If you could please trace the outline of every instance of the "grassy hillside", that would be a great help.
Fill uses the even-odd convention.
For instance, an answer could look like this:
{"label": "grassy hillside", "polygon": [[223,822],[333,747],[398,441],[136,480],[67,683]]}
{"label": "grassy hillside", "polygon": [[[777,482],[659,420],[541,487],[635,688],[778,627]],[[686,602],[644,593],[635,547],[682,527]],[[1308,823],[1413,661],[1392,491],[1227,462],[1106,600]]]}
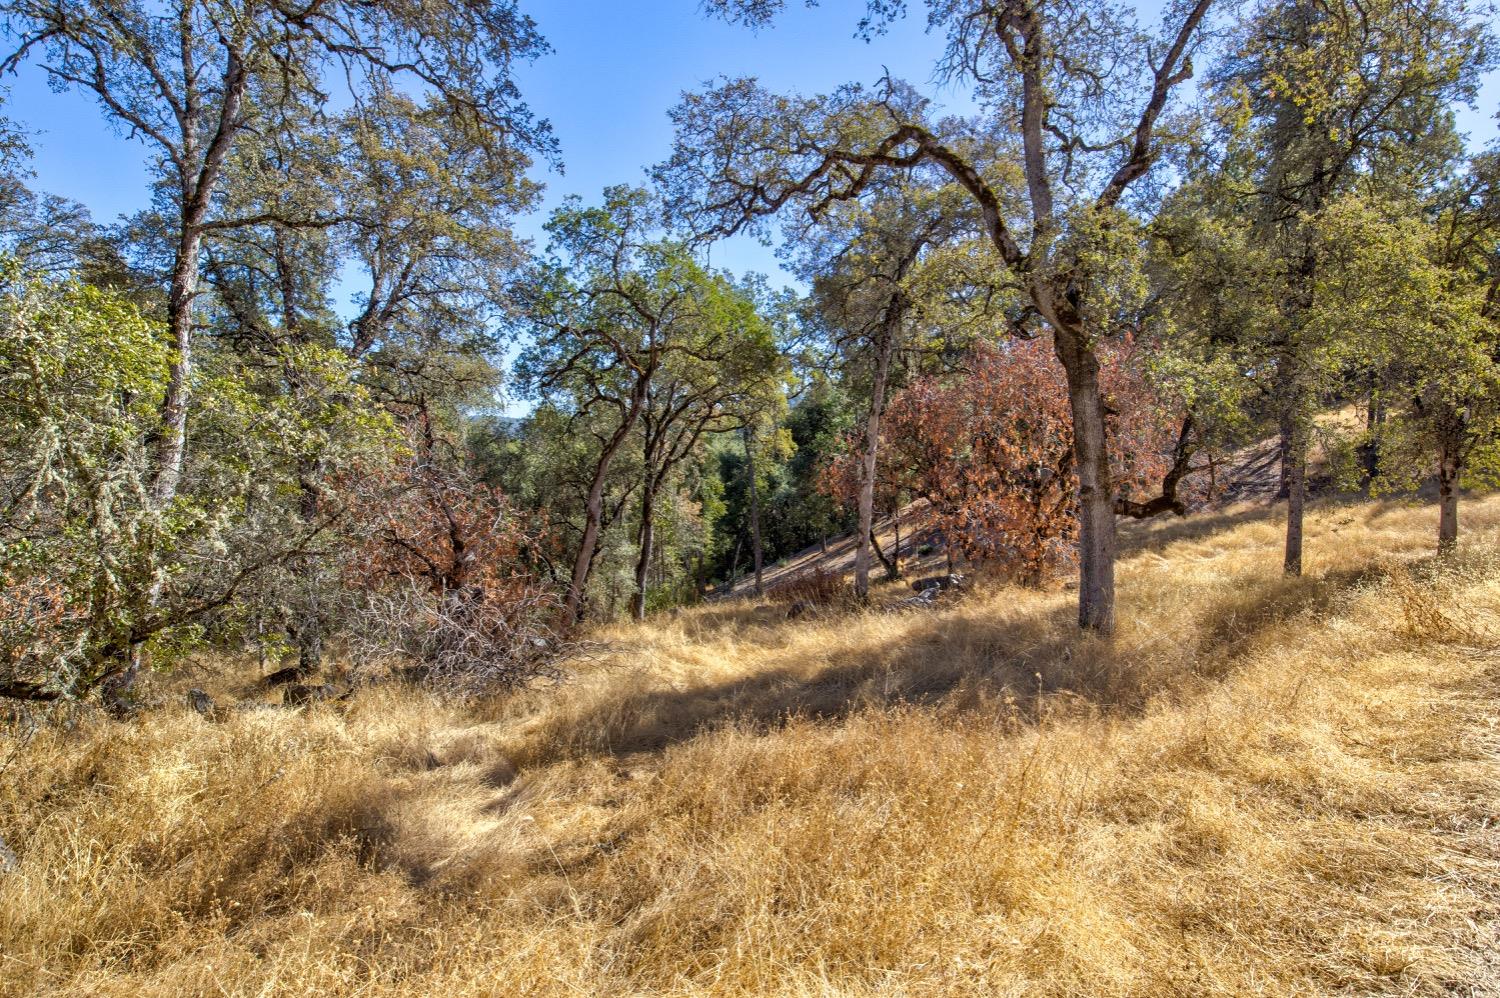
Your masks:
{"label": "grassy hillside", "polygon": [[[1432,565],[1434,511],[1395,503],[1323,507],[1310,521],[1308,578],[1280,577],[1279,522],[1248,506],[1128,534],[1119,634],[1110,644],[1075,633],[1071,593],[992,588],[928,611],[827,615],[788,621],[775,605],[720,604],[605,633],[565,686],[472,706],[390,686],[305,711],[242,709],[216,724],[172,703],[130,724],[82,716],[74,730],[43,729],[0,776],[0,829],[21,857],[17,871],[0,877],[0,993],[93,995],[1070,995],[1497,994],[1500,902],[1500,498],[1467,507],[1465,548],[1452,567]],[[226,666],[171,681],[208,687],[223,703],[249,694],[249,678]]]}

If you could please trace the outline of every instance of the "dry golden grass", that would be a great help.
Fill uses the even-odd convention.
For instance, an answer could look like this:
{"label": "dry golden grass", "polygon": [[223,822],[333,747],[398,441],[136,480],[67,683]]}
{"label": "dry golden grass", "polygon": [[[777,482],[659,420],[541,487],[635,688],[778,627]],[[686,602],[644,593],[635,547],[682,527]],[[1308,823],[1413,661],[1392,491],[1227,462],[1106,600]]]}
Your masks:
{"label": "dry golden grass", "polygon": [[[1432,510],[1395,504],[1324,507],[1311,520],[1309,578],[1279,577],[1279,523],[1252,508],[1150,527],[1131,536],[1121,574],[1123,631],[1109,643],[1074,633],[1070,593],[991,590],[929,612],[842,614],[785,622],[780,606],[715,605],[598,635],[607,650],[564,687],[466,707],[400,688],[370,689],[344,705],[297,712],[243,711],[216,725],[174,705],[129,724],[91,718],[39,734],[0,780],[0,829],[22,857],[18,871],[0,878],[0,992],[10,995],[1136,995],[1497,994],[1500,634],[1500,499],[1468,506],[1466,548],[1454,567],[1431,566]],[[221,676],[220,695],[244,678]]]}

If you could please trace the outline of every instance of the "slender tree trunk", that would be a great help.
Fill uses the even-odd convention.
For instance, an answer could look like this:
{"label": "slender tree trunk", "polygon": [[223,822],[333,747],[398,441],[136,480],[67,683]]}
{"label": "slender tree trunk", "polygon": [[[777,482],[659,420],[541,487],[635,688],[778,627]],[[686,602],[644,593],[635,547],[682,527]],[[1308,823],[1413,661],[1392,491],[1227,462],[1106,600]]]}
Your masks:
{"label": "slender tree trunk", "polygon": [[761,516],[758,496],[757,471],[755,459],[753,433],[747,428],[745,436],[746,457],[749,481],[750,512],[753,566],[754,572],[754,591],[757,596],[763,595],[763,553],[761,527]]}
{"label": "slender tree trunk", "polygon": [[873,530],[869,533],[869,541],[873,552],[877,557],[885,572],[888,581],[894,581],[899,578],[899,570],[898,565],[886,556]]}
{"label": "slender tree trunk", "polygon": [[1378,474],[1381,445],[1381,434],[1385,419],[1384,405],[1378,391],[1372,390],[1367,409],[1367,439],[1361,448],[1361,456],[1363,484],[1368,488]]}
{"label": "slender tree trunk", "polygon": [[[1298,427],[1303,414],[1296,374],[1297,365],[1294,345],[1290,341],[1280,346],[1273,384],[1274,398],[1277,404],[1279,477],[1276,500],[1289,499],[1291,495],[1294,466],[1297,462],[1296,454]],[[1295,315],[1298,306],[1294,304],[1286,307]]]}
{"label": "slender tree trunk", "polygon": [[1458,441],[1453,434],[1443,433],[1441,437],[1438,472],[1439,492],[1439,509],[1438,552],[1440,556],[1449,556],[1456,550],[1459,530],[1458,514],[1459,496],[1459,481],[1462,469],[1462,464],[1459,454]]}
{"label": "slender tree trunk", "polygon": [[[193,362],[193,306],[198,290],[205,218],[232,145],[241,130],[240,111],[248,81],[245,65],[238,51],[230,51],[223,79],[217,129],[193,178],[181,173],[181,225],[168,294],[168,330],[175,350],[168,372],[168,385],[161,404],[158,434],[153,459],[151,494],[153,505],[161,511],[176,497],[185,463],[190,382]],[[144,662],[142,641],[132,643],[125,668],[111,678],[107,698],[123,704]],[[178,167],[183,170],[197,159],[200,119],[196,110],[186,110],[182,123],[183,144],[178,151]],[[161,599],[161,581],[152,584],[146,596],[146,610],[153,610]]]}
{"label": "slender tree trunk", "polygon": [[[321,667],[324,633],[317,557],[305,552],[296,558],[293,567],[304,587],[300,604],[294,608],[298,618],[294,626],[299,655],[298,669],[309,676]],[[296,343],[305,346],[306,340],[299,314],[293,264],[283,233],[277,230],[274,240],[274,260],[280,284],[283,333]],[[322,473],[321,458],[299,459],[297,471],[300,513],[309,528],[317,519],[320,507],[317,483]],[[288,391],[295,397],[303,396],[304,389],[300,375],[290,364],[285,369]]]}
{"label": "slender tree trunk", "polygon": [[1291,471],[1294,460],[1293,451],[1295,430],[1292,418],[1287,411],[1283,411],[1278,418],[1278,466],[1279,470],[1278,485],[1275,500],[1289,499],[1291,488]]}
{"label": "slender tree trunk", "polygon": [[1306,493],[1307,449],[1306,431],[1299,421],[1295,424],[1290,437],[1287,455],[1288,503],[1284,558],[1284,573],[1288,576],[1301,576],[1303,569],[1303,542]]}
{"label": "slender tree trunk", "polygon": [[1277,392],[1281,408],[1278,416],[1281,439],[1282,478],[1285,486],[1288,506],[1284,553],[1284,573],[1288,576],[1301,576],[1303,568],[1303,547],[1308,449],[1308,400],[1300,379],[1295,354],[1292,347],[1287,347],[1279,359],[1277,379]]}
{"label": "slender tree trunk", "polygon": [[[230,151],[245,124],[239,115],[248,85],[248,74],[240,52],[232,50],[228,55],[222,83],[216,129],[203,153],[203,158],[192,178],[182,174],[180,230],[168,296],[168,327],[175,351],[161,408],[160,436],[156,450],[152,496],[159,508],[176,496],[183,468],[186,443],[188,396],[193,357],[193,307],[200,279],[199,259],[203,244],[203,227]],[[182,169],[198,160],[200,112],[192,108],[184,117],[179,165]]]}
{"label": "slender tree trunk", "polygon": [[[1282,407],[1280,421],[1283,444],[1283,476],[1288,504],[1283,573],[1290,577],[1300,577],[1303,571],[1304,522],[1307,493],[1307,469],[1313,393],[1309,386],[1301,348],[1304,319],[1314,302],[1313,282],[1317,271],[1318,259],[1309,242],[1303,253],[1291,293],[1282,311],[1287,337],[1278,359],[1277,388]],[[1308,192],[1307,210],[1311,213],[1320,209],[1326,192],[1316,187]]]}
{"label": "slender tree trunk", "polygon": [[323,647],[323,630],[321,621],[315,610],[304,617],[302,626],[299,630],[299,671],[309,675],[316,673],[320,667]]}
{"label": "slender tree trunk", "polygon": [[1079,552],[1079,627],[1108,635],[1115,627],[1114,564],[1117,546],[1115,508],[1110,472],[1104,404],[1099,383],[1099,362],[1087,346],[1079,323],[1054,324],[1054,347],[1067,378],[1072,424],[1075,468],[1078,482]]}
{"label": "slender tree trunk", "polygon": [[593,567],[604,517],[604,496],[608,472],[616,455],[635,426],[646,403],[649,383],[653,367],[640,377],[632,391],[630,404],[620,425],[604,445],[596,464],[585,506],[585,526],[576,557],[565,602],[563,617],[565,626],[574,626],[580,621],[588,581]]}
{"label": "slender tree trunk", "polygon": [[[320,669],[324,637],[317,559],[311,554],[298,555],[297,569],[305,586],[304,603],[299,609],[300,622],[297,627],[299,658],[299,670],[310,675]],[[309,481],[302,481],[301,486],[301,512],[309,527],[316,520],[319,511],[318,494]],[[314,467],[310,473],[317,473]]]}
{"label": "slender tree trunk", "polygon": [[664,586],[668,577],[666,568],[665,545],[654,545],[654,555],[655,563],[652,584],[659,587]]}
{"label": "slender tree trunk", "polygon": [[202,234],[196,224],[186,224],[181,235],[172,274],[168,302],[168,329],[175,351],[168,372],[168,384],[160,409],[160,426],[154,459],[153,499],[159,508],[175,498],[185,458],[189,384],[192,372],[193,354],[193,327],[192,308],[199,284],[199,256],[202,246]]}
{"label": "slender tree trunk", "polygon": [[862,600],[868,596],[869,584],[870,543],[873,536],[874,510],[874,495],[880,434],[880,425],[886,393],[890,362],[895,339],[892,322],[899,323],[900,318],[898,306],[893,302],[891,309],[895,316],[888,320],[876,345],[876,362],[869,415],[867,419],[865,450],[862,456],[858,513],[859,518],[855,556],[855,594]]}
{"label": "slender tree trunk", "polygon": [[901,548],[900,513],[899,503],[893,510],[892,514],[894,537],[894,545],[892,555],[892,561],[894,574],[890,576],[892,581],[900,578]]}
{"label": "slender tree trunk", "polygon": [[[192,372],[193,352],[193,327],[192,308],[199,282],[199,254],[202,248],[201,211],[188,208],[185,215],[170,283],[168,301],[168,331],[173,343],[174,353],[168,369],[168,383],[159,411],[159,425],[153,458],[152,503],[159,510],[163,509],[176,497],[185,460],[189,384]],[[134,683],[145,661],[142,642],[133,642],[115,671],[101,681],[103,698],[113,709],[124,710]],[[147,590],[144,609],[148,612],[156,607],[161,598],[162,584],[159,578]]]}
{"label": "slender tree trunk", "polygon": [[648,474],[643,490],[639,536],[639,552],[635,574],[636,589],[632,603],[632,615],[637,622],[644,621],[646,613],[646,598],[648,586],[648,578],[654,543],[654,507],[656,496],[654,477]]}
{"label": "slender tree trunk", "polygon": [[599,538],[603,516],[603,498],[609,461],[604,459],[597,467],[585,505],[585,526],[576,557],[565,602],[564,617],[567,625],[571,626],[579,623],[581,607]]}

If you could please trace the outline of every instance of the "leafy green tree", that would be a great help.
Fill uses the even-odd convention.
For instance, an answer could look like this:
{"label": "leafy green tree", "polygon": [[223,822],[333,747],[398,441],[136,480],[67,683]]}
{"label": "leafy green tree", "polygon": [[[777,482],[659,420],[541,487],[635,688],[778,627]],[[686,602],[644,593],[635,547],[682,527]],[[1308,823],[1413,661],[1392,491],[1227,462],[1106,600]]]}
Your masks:
{"label": "leafy green tree", "polygon": [[3,456],[3,514],[0,518],[0,599],[7,603],[0,695],[46,699],[81,695],[135,667],[135,651],[143,646],[166,657],[197,640],[209,624],[232,617],[249,587],[323,538],[344,511],[332,503],[315,523],[299,523],[287,517],[281,498],[309,456],[345,469],[389,447],[389,421],[371,406],[340,355],[309,346],[288,359],[307,389],[298,400],[279,393],[279,373],[245,365],[231,354],[211,351],[193,375],[204,402],[200,439],[185,468],[184,487],[165,508],[153,501],[151,446],[161,391],[171,376],[172,350],[164,330],[122,295],[69,280],[42,279],[25,273],[13,262],[5,264],[0,305],[0,452]]}
{"label": "leafy green tree", "polygon": [[1487,60],[1488,27],[1463,5],[1440,0],[1380,0],[1375,4],[1266,0],[1241,23],[1232,54],[1212,80],[1217,101],[1232,130],[1225,164],[1231,177],[1228,193],[1242,224],[1247,222],[1273,284],[1261,306],[1269,313],[1244,331],[1255,365],[1269,371],[1281,440],[1284,492],[1289,500],[1284,565],[1287,574],[1301,574],[1308,442],[1314,409],[1348,345],[1340,343],[1341,331],[1311,322],[1325,241],[1318,234],[1324,211],[1362,181],[1419,189],[1431,185],[1454,152],[1451,104],[1474,95],[1478,70]]}
{"label": "leafy green tree", "polygon": [[754,594],[764,594],[764,569],[765,553],[762,496],[777,467],[788,455],[792,446],[790,438],[781,424],[785,413],[785,398],[779,395],[766,395],[761,408],[747,413],[741,428],[741,439],[744,456],[742,467],[748,501],[745,519],[750,535]]}
{"label": "leafy green tree", "polygon": [[418,342],[467,355],[493,353],[501,324],[513,317],[505,292],[512,273],[525,259],[509,225],[514,216],[533,207],[541,188],[524,177],[525,160],[515,155],[495,156],[494,137],[484,128],[451,113],[438,101],[417,102],[402,94],[386,90],[337,121],[340,151],[333,211],[344,221],[334,230],[343,256],[355,263],[365,279],[347,335],[347,350],[360,359],[397,341]]}
{"label": "leafy green tree", "polygon": [[[424,465],[419,478],[464,476],[467,462],[463,446],[447,446],[446,436],[463,437],[461,409],[488,404],[499,385],[498,358],[505,277],[521,258],[509,228],[510,214],[529,204],[537,189],[515,173],[519,163],[489,150],[482,129],[401,94],[379,91],[335,119],[285,134],[247,137],[238,144],[226,168],[226,190],[243,215],[265,219],[222,235],[207,252],[206,275],[213,292],[205,311],[217,332],[243,354],[270,365],[283,364],[289,347],[311,343],[342,350],[386,408],[410,426]],[[308,556],[302,578],[288,589],[289,613],[305,672],[317,668],[338,578],[329,560]],[[310,523],[318,517],[318,494],[326,475],[315,457],[299,475],[301,518]],[[334,290],[365,278],[347,325],[337,317]],[[301,387],[289,375],[285,390],[297,396]],[[442,446],[425,430],[434,427],[445,440]],[[335,225],[309,224],[318,219],[340,219]]]}
{"label": "leafy green tree", "polygon": [[[541,401],[527,417],[504,429],[502,436],[482,427],[475,427],[477,461],[485,481],[511,497],[534,521],[530,533],[551,539],[551,545],[540,553],[547,559],[542,571],[561,590],[565,590],[571,578],[572,560],[588,526],[587,501],[595,477],[599,441],[611,435],[613,414],[598,406],[592,410],[574,410],[564,398]],[[636,450],[623,447],[611,464],[601,488],[601,536],[625,514],[639,477],[631,459]]]}
{"label": "leafy green tree", "polygon": [[1339,325],[1360,330],[1362,358],[1391,386],[1389,421],[1382,427],[1376,491],[1409,490],[1436,473],[1439,507],[1438,550],[1445,555],[1457,545],[1459,488],[1466,483],[1492,485],[1500,480],[1500,253],[1500,207],[1494,156],[1479,157],[1426,211],[1410,197],[1399,201],[1347,195],[1329,205],[1322,224],[1323,260],[1309,322],[1320,325]]}
{"label": "leafy green tree", "polygon": [[[606,524],[606,494],[612,466],[644,422],[644,468],[637,482],[652,491],[660,487],[662,476],[691,450],[703,433],[730,420],[739,404],[774,382],[773,347],[766,329],[724,279],[703,269],[681,243],[655,238],[658,213],[643,189],[608,188],[602,208],[584,208],[575,200],[555,213],[548,225],[554,257],[539,263],[517,291],[535,335],[516,363],[517,382],[523,391],[573,414],[577,427],[595,438],[581,532],[566,600],[566,615],[576,622]],[[643,518],[640,540],[648,562],[652,531]]]}
{"label": "leafy green tree", "polygon": [[663,359],[648,383],[641,415],[642,482],[633,615],[638,621],[645,618],[649,571],[654,550],[656,502],[672,472],[699,449],[706,435],[742,428],[751,441],[758,422],[784,402],[785,363],[779,351],[771,324],[758,313],[754,288],[737,288],[721,275],[704,275],[701,286],[694,289],[695,307],[675,325]]}
{"label": "leafy green tree", "polygon": [[1275,383],[1258,345],[1267,340],[1275,311],[1267,307],[1279,288],[1267,251],[1237,216],[1234,192],[1223,173],[1205,169],[1173,192],[1150,225],[1147,270],[1151,289],[1150,319],[1145,326],[1152,334],[1150,368],[1164,395],[1181,400],[1182,411],[1190,413],[1200,447],[1208,452],[1245,445],[1261,438],[1268,417],[1274,427],[1274,410],[1268,403]]}
{"label": "leafy green tree", "polygon": [[856,525],[842,507],[818,485],[825,467],[842,452],[844,441],[853,428],[854,413],[852,404],[839,385],[825,377],[816,377],[788,412],[785,424],[792,441],[792,453],[784,468],[781,488],[773,498],[773,558],[785,557],[813,544],[820,544],[825,553],[829,537],[854,529]]}
{"label": "leafy green tree", "polygon": [[166,320],[174,349],[170,376],[161,403],[151,486],[155,502],[164,505],[176,494],[185,456],[201,258],[206,242],[250,225],[273,221],[289,225],[329,225],[332,220],[289,216],[278,207],[242,214],[223,188],[231,158],[247,136],[287,136],[319,120],[310,110],[326,103],[333,87],[345,88],[355,104],[401,86],[421,91],[521,172],[535,149],[551,149],[546,125],[532,120],[511,77],[513,66],[545,48],[531,21],[508,2],[458,2],[433,5],[335,0],[298,5],[262,0],[247,3],[191,0],[160,4],[136,0],[8,0],[0,6],[18,42],[1,66],[13,70],[35,53],[53,82],[94,94],[108,120],[147,145],[159,177],[158,198],[171,234]]}
{"label": "leafy green tree", "polygon": [[853,200],[828,208],[819,230],[802,239],[800,271],[811,280],[818,327],[823,330],[827,348],[851,385],[858,381],[869,401],[863,424],[856,504],[855,593],[862,598],[868,595],[876,493],[880,470],[880,425],[896,373],[893,367],[904,353],[915,348],[923,324],[930,320],[931,282],[918,279],[924,268],[966,220],[961,192],[952,187],[925,188],[915,183],[891,182],[867,201]]}
{"label": "leafy green tree", "polygon": [[5,603],[0,696],[47,699],[90,689],[107,676],[130,639],[140,600],[157,575],[155,551],[171,528],[150,514],[143,499],[147,461],[143,446],[155,414],[153,395],[169,370],[170,351],[155,328],[134,307],[102,291],[73,283],[54,284],[23,273],[14,260],[4,263],[5,294],[0,300],[0,407],[0,448],[3,452],[3,519],[0,525],[0,598]]}

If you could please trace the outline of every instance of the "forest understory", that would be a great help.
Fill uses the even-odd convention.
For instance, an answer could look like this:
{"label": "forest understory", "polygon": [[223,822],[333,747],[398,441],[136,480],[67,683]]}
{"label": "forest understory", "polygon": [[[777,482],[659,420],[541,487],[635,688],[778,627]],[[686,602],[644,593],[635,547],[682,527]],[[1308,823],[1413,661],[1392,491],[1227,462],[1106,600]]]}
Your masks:
{"label": "forest understory", "polygon": [[[1312,509],[1305,577],[1281,576],[1277,508],[1247,504],[1128,530],[1121,565],[1122,628],[1111,640],[1079,634],[1069,592],[992,586],[907,614],[822,608],[788,622],[784,603],[735,599],[594,631],[562,684],[466,703],[391,683],[358,690],[348,700],[291,710],[234,703],[266,698],[252,664],[211,657],[151,685],[162,704],[127,722],[87,712],[21,739],[14,724],[0,741],[0,821],[19,860],[0,880],[0,992],[9,995],[1497,995],[1500,981],[1500,725],[1500,496],[1469,503],[1463,548],[1444,565],[1430,557],[1434,510],[1426,503],[1325,501]],[[220,705],[212,720],[182,702],[187,687],[205,688]]]}

